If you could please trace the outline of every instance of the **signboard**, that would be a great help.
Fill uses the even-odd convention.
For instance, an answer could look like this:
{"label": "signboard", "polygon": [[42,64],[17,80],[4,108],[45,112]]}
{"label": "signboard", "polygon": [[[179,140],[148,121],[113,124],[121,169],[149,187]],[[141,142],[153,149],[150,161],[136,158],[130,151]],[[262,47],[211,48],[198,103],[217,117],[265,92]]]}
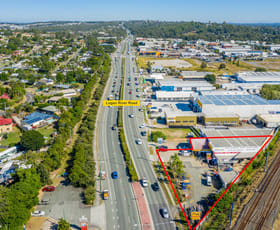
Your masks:
{"label": "signboard", "polygon": [[201,216],[201,212],[191,212],[191,219],[194,220],[200,220]]}
{"label": "signboard", "polygon": [[86,217],[82,216],[80,219],[80,224],[81,230],[87,230],[88,219]]}

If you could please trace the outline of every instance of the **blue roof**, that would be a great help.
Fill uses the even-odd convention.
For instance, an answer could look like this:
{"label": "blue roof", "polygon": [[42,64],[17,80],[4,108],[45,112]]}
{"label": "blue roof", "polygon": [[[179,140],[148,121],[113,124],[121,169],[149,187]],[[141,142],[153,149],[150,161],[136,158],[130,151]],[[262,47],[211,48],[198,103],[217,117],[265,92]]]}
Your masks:
{"label": "blue roof", "polygon": [[34,112],[28,115],[23,118],[25,123],[31,125],[36,122],[43,120],[45,120],[52,117],[52,115],[47,114],[38,112]]}
{"label": "blue roof", "polygon": [[279,104],[280,106],[280,100],[267,100],[259,96],[255,95],[208,95],[206,96],[201,96],[198,98],[201,103],[204,104],[226,105],[272,105]]}

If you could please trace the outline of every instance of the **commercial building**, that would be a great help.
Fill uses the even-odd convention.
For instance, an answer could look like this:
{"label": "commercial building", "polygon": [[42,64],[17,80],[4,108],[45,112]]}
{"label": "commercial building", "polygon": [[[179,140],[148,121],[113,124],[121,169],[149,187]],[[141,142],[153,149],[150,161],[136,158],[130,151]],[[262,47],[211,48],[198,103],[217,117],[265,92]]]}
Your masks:
{"label": "commercial building", "polygon": [[[259,129],[245,129],[233,128],[231,129],[206,129],[202,130],[204,136],[209,137],[205,141],[207,140],[209,148],[217,159],[219,164],[235,163],[242,159],[249,159],[253,157],[263,146],[269,138],[268,136],[273,134],[273,129],[265,129],[267,128]],[[217,138],[210,138],[212,137],[219,137]]]}
{"label": "commercial building", "polygon": [[216,89],[216,88],[212,86],[209,82],[205,81],[184,81],[181,79],[173,80],[175,79],[171,80],[160,80],[156,81],[156,85],[163,91],[208,91]]}
{"label": "commercial building", "polygon": [[261,124],[266,127],[269,128],[275,128],[280,126],[280,114],[260,114],[256,116],[256,119],[257,123]]}
{"label": "commercial building", "polygon": [[186,101],[193,97],[197,96],[198,94],[192,91],[164,91],[158,90],[160,91],[156,91],[156,98],[157,100],[168,101]]}
{"label": "commercial building", "polygon": [[257,72],[250,71],[246,72],[243,72],[235,74],[235,76],[238,82],[245,83],[264,83],[262,84],[276,83],[280,84],[280,72]]}
{"label": "commercial building", "polygon": [[256,115],[259,114],[280,113],[280,100],[267,100],[259,96],[255,95],[208,95],[206,96],[200,96],[194,100],[193,105],[193,110],[196,112],[202,112],[205,116],[213,114],[213,112],[216,114],[235,114],[239,116],[243,120],[247,120],[252,118]]}
{"label": "commercial building", "polygon": [[163,108],[164,113],[166,118],[166,122],[169,127],[184,127],[195,126],[197,123],[197,117],[195,113],[193,113],[188,104],[184,103],[179,103],[175,104],[169,104],[168,106]]}
{"label": "commercial building", "polygon": [[179,78],[186,80],[204,80],[205,76],[208,74],[213,74],[209,72],[205,72],[189,71],[183,71],[182,70],[181,75]]}

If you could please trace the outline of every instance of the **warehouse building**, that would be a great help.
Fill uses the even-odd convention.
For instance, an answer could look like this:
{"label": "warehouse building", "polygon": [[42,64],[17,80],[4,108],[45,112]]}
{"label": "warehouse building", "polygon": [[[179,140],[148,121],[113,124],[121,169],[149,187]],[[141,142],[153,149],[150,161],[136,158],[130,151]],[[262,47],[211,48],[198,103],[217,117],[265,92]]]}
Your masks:
{"label": "warehouse building", "polygon": [[280,126],[280,114],[260,114],[256,116],[256,120],[258,124],[262,124],[264,126],[268,128],[275,128]]}
{"label": "warehouse building", "polygon": [[239,116],[243,120],[247,120],[252,118],[258,114],[280,113],[280,100],[267,100],[259,96],[255,95],[209,95],[205,96],[200,96],[194,100],[193,104],[193,108],[194,112],[202,112],[205,116],[213,114],[213,112],[216,114],[235,114]]}
{"label": "warehouse building", "polygon": [[166,119],[166,124],[170,127],[184,127],[195,126],[197,123],[197,116],[190,108],[188,104],[182,103],[178,103],[176,104],[171,104],[167,107],[164,107],[164,111]]}
{"label": "warehouse building", "polygon": [[179,76],[180,79],[189,80],[204,80],[205,76],[208,74],[214,74],[209,72],[205,72],[189,71],[182,71],[181,74],[180,78]]}
{"label": "warehouse building", "polygon": [[198,95],[198,94],[192,91],[164,91],[158,90],[160,91],[156,91],[156,98],[157,100],[166,101],[186,101],[193,97],[197,97]]}
{"label": "warehouse building", "polygon": [[[224,164],[233,163],[237,162],[242,159],[249,159],[253,157],[263,146],[269,138],[269,135],[273,135],[273,129],[265,129],[267,128],[259,129],[242,129],[236,128],[238,129],[206,129],[202,130],[204,136],[209,137],[205,140],[208,140],[208,145],[213,154],[217,158],[219,165]],[[212,137],[221,137],[219,138],[211,138]]]}
{"label": "warehouse building", "polygon": [[266,83],[264,84],[272,83],[276,83],[280,84],[280,72],[257,72],[249,71],[247,72],[243,72],[235,74],[236,79],[238,82],[245,83]]}
{"label": "warehouse building", "polygon": [[165,91],[206,91],[215,90],[216,88],[206,81],[184,81],[181,79],[173,80],[175,79],[171,80],[160,80],[156,81],[156,86],[160,88],[160,90]]}
{"label": "warehouse building", "polygon": [[239,121],[240,119],[238,115],[234,114],[227,114],[223,113],[219,114],[217,113],[214,113],[210,114],[204,114],[202,117],[202,123],[207,126],[213,125],[212,126],[218,125],[229,126],[237,126],[239,125]]}

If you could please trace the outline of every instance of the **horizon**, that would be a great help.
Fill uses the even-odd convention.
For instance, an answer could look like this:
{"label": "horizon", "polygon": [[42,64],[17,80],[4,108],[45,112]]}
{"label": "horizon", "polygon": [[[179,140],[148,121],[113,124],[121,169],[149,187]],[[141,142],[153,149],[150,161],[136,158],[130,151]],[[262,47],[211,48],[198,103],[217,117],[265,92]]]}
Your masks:
{"label": "horizon", "polygon": [[280,17],[278,10],[280,7],[280,2],[275,0],[267,0],[264,5],[263,0],[246,0],[248,1],[237,0],[234,2],[227,2],[220,0],[200,0],[193,2],[182,0],[175,0],[171,2],[166,0],[159,1],[159,0],[135,2],[126,0],[121,0],[117,2],[112,0],[108,0],[104,2],[93,0],[80,0],[79,2],[75,0],[59,0],[61,1],[50,0],[46,2],[40,2],[33,0],[14,0],[12,1],[4,1],[1,3],[0,16],[0,22],[23,23],[58,21],[129,21],[142,20],[165,21],[191,21],[206,22],[211,21],[221,23],[225,21],[229,23],[240,23],[244,24],[253,23],[280,23]]}

